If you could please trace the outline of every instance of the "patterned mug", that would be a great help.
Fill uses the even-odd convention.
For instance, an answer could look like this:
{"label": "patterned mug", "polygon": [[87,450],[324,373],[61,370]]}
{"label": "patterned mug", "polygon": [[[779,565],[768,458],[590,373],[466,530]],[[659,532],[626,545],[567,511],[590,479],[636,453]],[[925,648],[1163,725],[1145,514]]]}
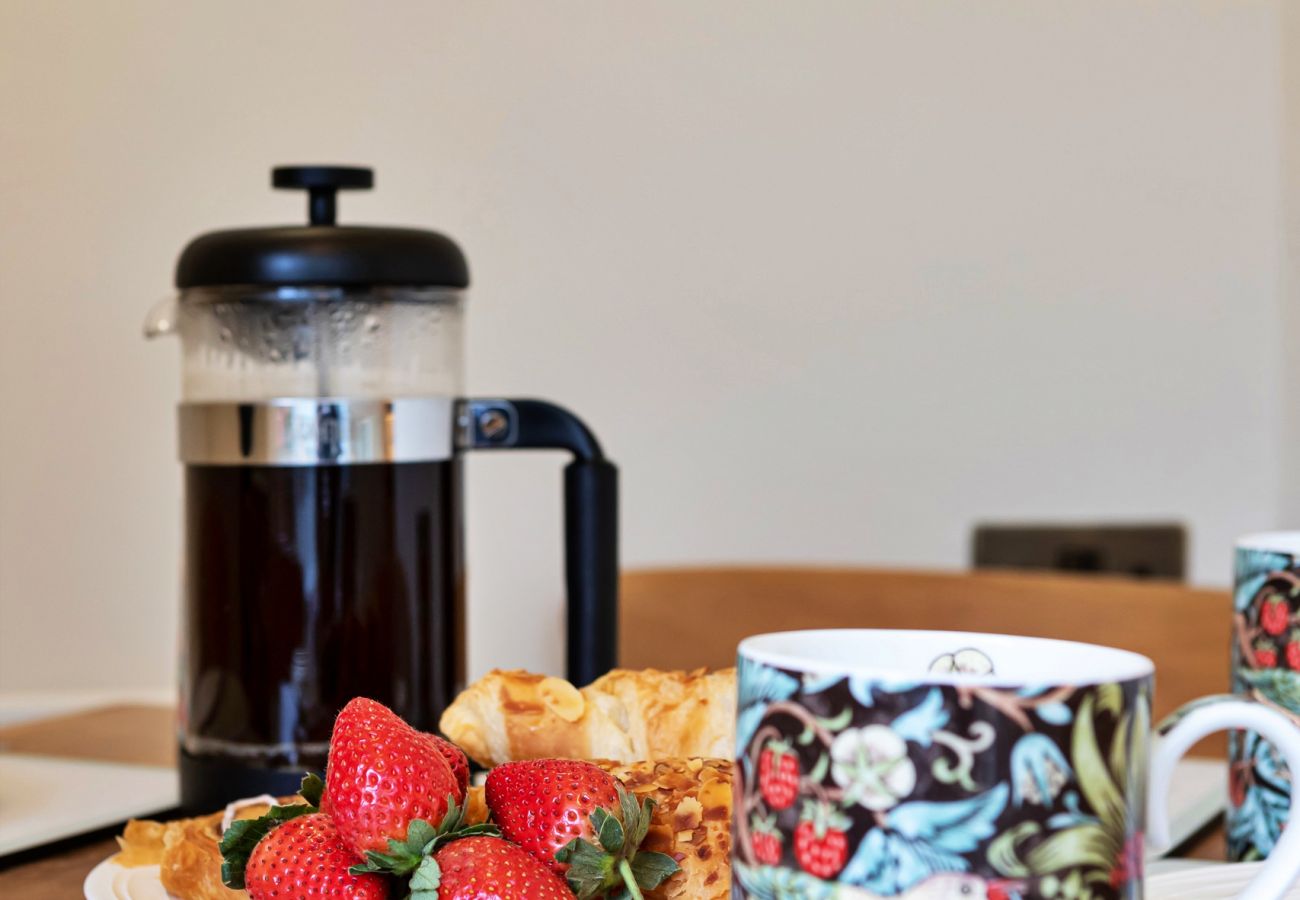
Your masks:
{"label": "patterned mug", "polygon": [[[1196,700],[1172,716],[1149,763],[1154,664],[1132,652],[1071,642],[1000,635],[924,631],[828,630],[762,635],[739,645],[739,698],[733,827],[733,898],[835,900],[893,897],[909,900],[1093,900],[1142,898],[1144,830],[1157,847],[1168,843],[1169,825],[1164,803],[1176,760],[1196,741],[1215,731],[1246,727],[1269,738],[1293,766],[1300,764],[1300,734],[1282,714],[1255,700],[1224,696]],[[1247,900],[1278,900],[1300,872],[1300,829],[1290,829],[1278,840],[1276,851],[1241,896]]]}
{"label": "patterned mug", "polygon": [[[1300,531],[1249,536],[1238,541],[1236,555],[1232,681],[1234,693],[1265,703],[1291,717],[1300,727]],[[1276,748],[1257,732],[1233,731],[1229,738],[1230,769],[1227,820],[1229,856],[1235,860],[1253,860],[1268,856],[1278,841],[1290,809],[1292,777]]]}

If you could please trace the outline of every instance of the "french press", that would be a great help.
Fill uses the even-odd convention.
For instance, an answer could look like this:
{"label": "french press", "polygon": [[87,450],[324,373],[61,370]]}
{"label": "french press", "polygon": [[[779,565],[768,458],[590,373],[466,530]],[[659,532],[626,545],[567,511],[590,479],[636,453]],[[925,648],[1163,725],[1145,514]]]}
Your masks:
{"label": "french press", "polygon": [[208,810],[241,796],[292,793],[303,769],[323,769],[333,716],[354,695],[379,699],[421,730],[433,730],[441,711],[464,685],[466,660],[461,453],[473,449],[556,448],[574,455],[564,472],[568,677],[584,684],[615,665],[617,597],[617,471],[584,423],[560,407],[539,400],[462,399],[462,328],[468,273],[465,257],[452,239],[428,230],[336,224],[336,192],[373,187],[372,170],[352,167],[285,167],[273,169],[272,186],[308,192],[309,225],[215,231],[195,238],[182,251],[174,277],[180,293],[151,312],[146,334],[178,333],[183,356],[178,448],[184,465],[185,569],[179,732],[182,806]]}

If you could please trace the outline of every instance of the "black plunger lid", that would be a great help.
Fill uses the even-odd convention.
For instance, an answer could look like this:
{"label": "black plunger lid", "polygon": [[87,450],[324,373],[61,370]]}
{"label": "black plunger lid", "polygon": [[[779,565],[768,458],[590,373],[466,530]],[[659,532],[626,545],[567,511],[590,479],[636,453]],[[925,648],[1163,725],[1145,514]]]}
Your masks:
{"label": "black plunger lid", "polygon": [[441,234],[421,229],[335,224],[337,191],[372,188],[374,181],[372,169],[337,166],[291,166],[272,169],[272,187],[308,191],[309,225],[222,230],[201,235],[187,244],[178,261],[175,279],[178,288],[229,285],[300,286],[343,286],[398,285],[467,288],[469,280],[466,258],[453,240]]}

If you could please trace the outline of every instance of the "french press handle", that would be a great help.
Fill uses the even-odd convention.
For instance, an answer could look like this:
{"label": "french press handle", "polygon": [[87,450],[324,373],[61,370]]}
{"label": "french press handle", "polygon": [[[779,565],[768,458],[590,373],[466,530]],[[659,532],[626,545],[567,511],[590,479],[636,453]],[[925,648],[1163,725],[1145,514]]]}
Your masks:
{"label": "french press handle", "polygon": [[564,473],[565,569],[568,598],[566,668],[568,679],[576,685],[584,686],[617,666],[618,614],[618,469],[605,456],[596,438],[581,420],[562,407],[536,399],[472,399],[461,401],[457,414],[458,441],[463,449],[561,449],[574,454]]}

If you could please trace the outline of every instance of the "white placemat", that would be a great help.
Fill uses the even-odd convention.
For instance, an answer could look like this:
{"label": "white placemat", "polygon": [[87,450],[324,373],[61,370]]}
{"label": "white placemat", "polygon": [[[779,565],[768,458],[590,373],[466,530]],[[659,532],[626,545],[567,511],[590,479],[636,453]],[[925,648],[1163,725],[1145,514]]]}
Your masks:
{"label": "white placemat", "polygon": [[174,768],[89,762],[0,752],[0,856],[119,823],[129,818],[147,816],[176,807],[179,800],[177,774]]}
{"label": "white placemat", "polygon": [[[1169,802],[1172,847],[1178,847],[1211,822],[1226,809],[1227,801],[1227,761],[1219,759],[1185,758],[1177,764],[1171,783]],[[1148,853],[1148,857],[1160,855]]]}
{"label": "white placemat", "polygon": [[[1231,900],[1238,897],[1249,882],[1257,874],[1263,863],[1190,863],[1173,867],[1162,861],[1148,874],[1144,892],[1147,900]],[[1294,885],[1284,894],[1284,900],[1300,900],[1300,886]]]}

